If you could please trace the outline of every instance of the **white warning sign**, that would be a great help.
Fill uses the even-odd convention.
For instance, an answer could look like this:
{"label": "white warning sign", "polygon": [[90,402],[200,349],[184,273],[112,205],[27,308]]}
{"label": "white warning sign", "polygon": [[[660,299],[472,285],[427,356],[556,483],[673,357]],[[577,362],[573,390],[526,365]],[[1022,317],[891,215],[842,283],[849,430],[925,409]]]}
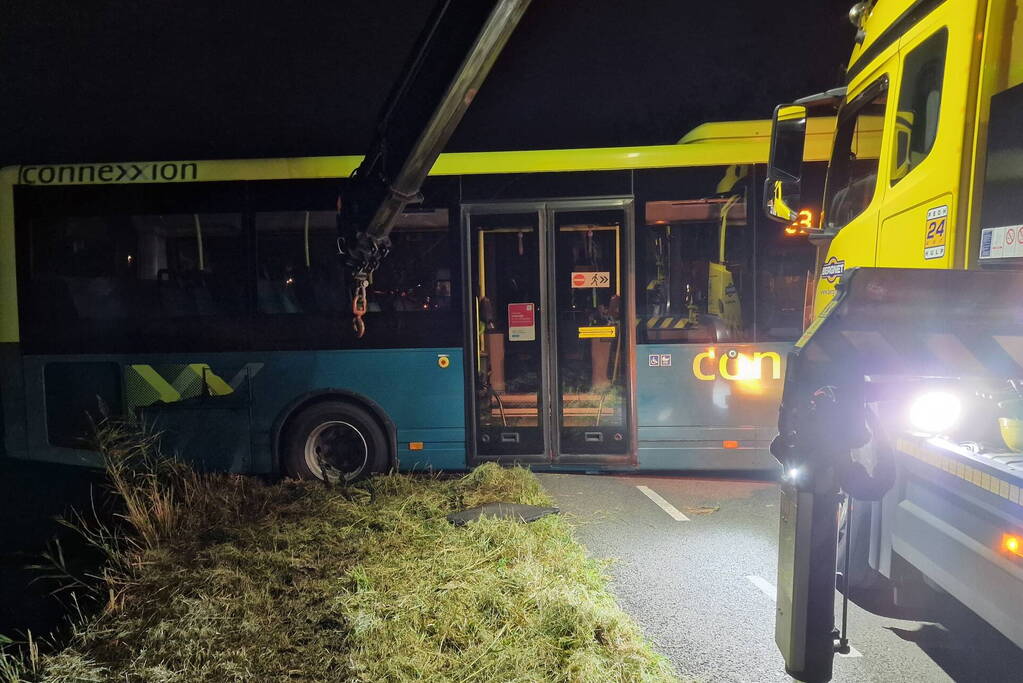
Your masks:
{"label": "white warning sign", "polygon": [[991,260],[1023,257],[1023,225],[1014,225],[982,229],[979,259],[984,260]]}

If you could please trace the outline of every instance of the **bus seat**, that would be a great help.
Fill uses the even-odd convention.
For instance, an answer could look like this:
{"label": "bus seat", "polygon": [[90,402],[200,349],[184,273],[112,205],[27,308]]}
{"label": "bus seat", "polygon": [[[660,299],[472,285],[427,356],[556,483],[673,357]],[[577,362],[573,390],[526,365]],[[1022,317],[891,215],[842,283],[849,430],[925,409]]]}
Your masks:
{"label": "bus seat", "polygon": [[209,316],[218,314],[220,312],[211,294],[205,284],[201,281],[188,288],[194,305],[196,314],[200,316]]}
{"label": "bus seat", "polygon": [[35,303],[34,310],[39,311],[44,311],[55,321],[75,320],[79,318],[78,311],[73,299],[67,277],[45,277],[33,280],[31,287],[31,295]]}
{"label": "bus seat", "polygon": [[314,271],[311,284],[314,303],[314,310],[318,312],[340,312],[351,309],[351,301],[347,297],[343,284],[332,282],[328,278],[316,275]]}
{"label": "bus seat", "polygon": [[109,277],[67,277],[68,283],[73,301],[79,318],[95,320],[109,320],[127,317],[128,313],[124,298],[125,293],[123,285],[117,278]]}
{"label": "bus seat", "polygon": [[179,280],[173,280],[168,277],[168,271],[162,269],[158,274],[158,287],[160,306],[165,317],[185,317],[195,315],[195,304],[194,300],[185,289]]}
{"label": "bus seat", "polygon": [[270,314],[288,314],[301,312],[293,299],[292,293],[284,283],[261,278],[257,282],[258,307],[260,312]]}

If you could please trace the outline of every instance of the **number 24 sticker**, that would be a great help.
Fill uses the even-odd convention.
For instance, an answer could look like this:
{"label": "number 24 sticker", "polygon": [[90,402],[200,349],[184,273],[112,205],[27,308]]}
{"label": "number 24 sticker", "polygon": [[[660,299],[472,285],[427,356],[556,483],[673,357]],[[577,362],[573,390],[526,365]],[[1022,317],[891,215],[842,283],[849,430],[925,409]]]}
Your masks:
{"label": "number 24 sticker", "polygon": [[945,205],[927,210],[924,250],[924,259],[930,259],[941,258],[945,255],[946,235],[946,223],[948,216],[948,207]]}

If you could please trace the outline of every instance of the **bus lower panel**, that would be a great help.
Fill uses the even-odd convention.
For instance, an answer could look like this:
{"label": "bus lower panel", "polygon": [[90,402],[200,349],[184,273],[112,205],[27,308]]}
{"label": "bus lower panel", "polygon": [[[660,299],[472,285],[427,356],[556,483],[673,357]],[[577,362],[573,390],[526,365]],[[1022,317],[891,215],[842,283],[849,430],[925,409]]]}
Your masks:
{"label": "bus lower panel", "polygon": [[[429,471],[458,471],[466,469],[465,429],[399,429],[397,431],[397,453],[400,470],[408,472]],[[412,450],[411,443],[422,444],[421,449]]]}
{"label": "bus lower panel", "polygon": [[[61,416],[100,413],[99,402],[115,412],[140,413],[166,433],[168,447],[202,468],[251,473],[276,472],[274,433],[291,408],[300,410],[305,399],[317,399],[336,391],[340,400],[359,395],[375,405],[396,429],[395,449],[402,471],[442,470],[459,471],[467,468],[463,360],[461,348],[209,353],[24,356],[13,346],[2,351],[6,451],[16,457],[71,464],[98,465],[99,461]],[[697,349],[670,347],[678,365],[655,368],[644,366],[637,389],[639,394],[638,465],[607,462],[578,463],[567,458],[539,463],[536,468],[567,471],[777,470],[777,464],[767,451],[774,424],[760,413],[771,391],[764,391],[754,403],[747,394],[735,393],[735,382],[696,382],[691,368]],[[645,347],[649,355],[669,351]]]}
{"label": "bus lower panel", "polygon": [[667,442],[647,442],[641,441],[639,446],[638,469],[642,471],[683,471],[687,470],[724,471],[751,471],[780,472],[780,464],[769,452],[769,443],[752,443],[748,446],[733,449],[721,448],[721,441],[677,443]]}

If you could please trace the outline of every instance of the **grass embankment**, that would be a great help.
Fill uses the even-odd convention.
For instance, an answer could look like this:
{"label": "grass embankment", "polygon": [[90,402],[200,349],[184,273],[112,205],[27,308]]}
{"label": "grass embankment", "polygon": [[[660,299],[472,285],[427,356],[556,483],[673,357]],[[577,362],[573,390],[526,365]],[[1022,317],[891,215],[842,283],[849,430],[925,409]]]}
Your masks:
{"label": "grass embankment", "polygon": [[123,503],[128,534],[91,531],[111,555],[102,586],[108,604],[97,617],[82,622],[61,651],[28,659],[26,679],[52,681],[257,681],[290,680],[611,681],[674,680],[669,664],[651,651],[630,619],[616,605],[599,564],[587,557],[565,520],[553,515],[529,524],[487,518],[458,529],[444,519],[448,512],[496,500],[546,505],[551,502],[531,472],[486,465],[463,478],[446,480],[402,475],[380,476],[353,488],[328,488],[319,483],[293,482],[265,485],[246,477],[197,474],[154,456],[154,443],[115,431],[104,435],[111,479]]}

